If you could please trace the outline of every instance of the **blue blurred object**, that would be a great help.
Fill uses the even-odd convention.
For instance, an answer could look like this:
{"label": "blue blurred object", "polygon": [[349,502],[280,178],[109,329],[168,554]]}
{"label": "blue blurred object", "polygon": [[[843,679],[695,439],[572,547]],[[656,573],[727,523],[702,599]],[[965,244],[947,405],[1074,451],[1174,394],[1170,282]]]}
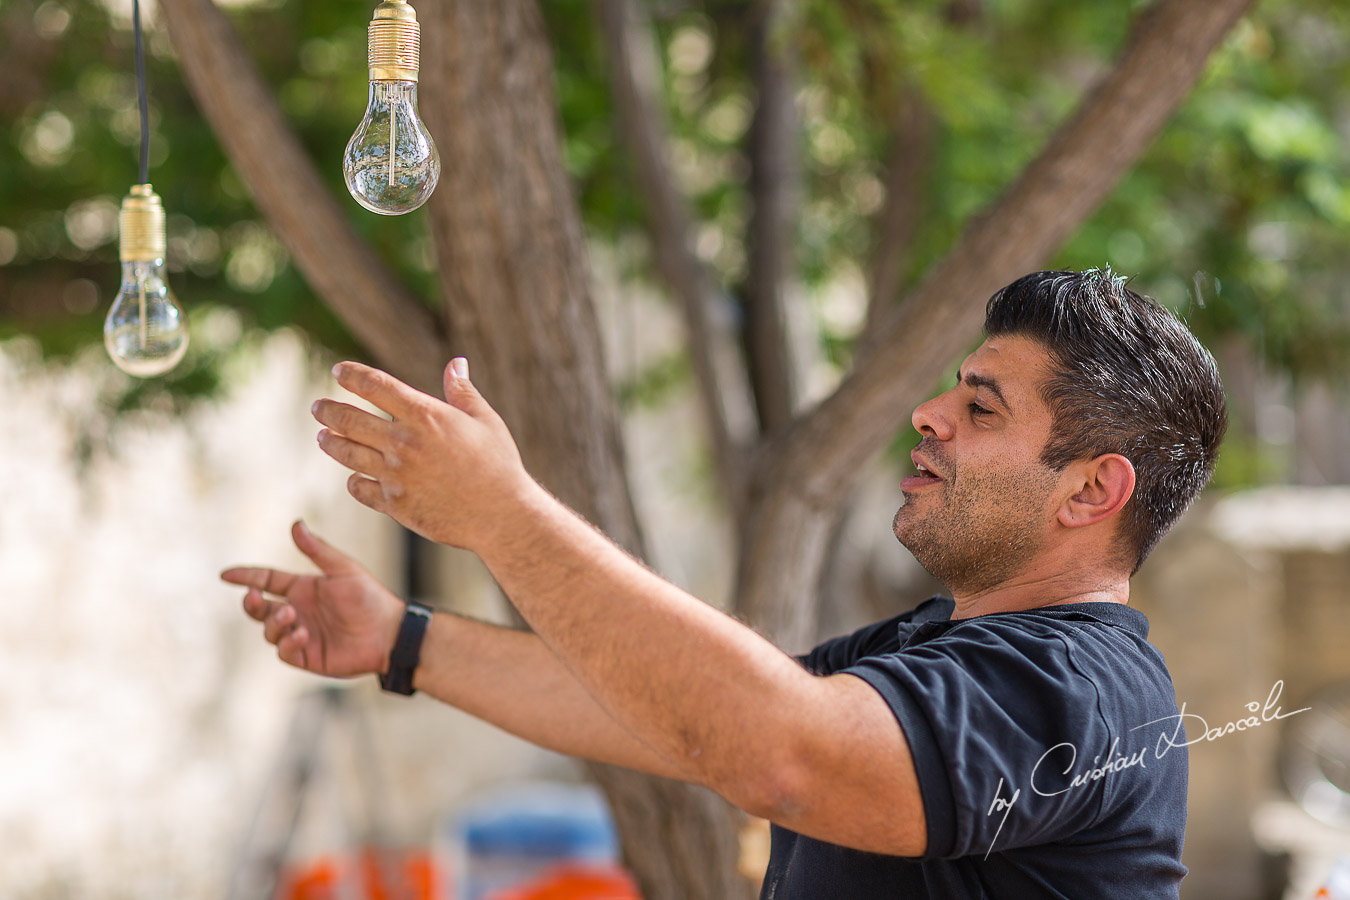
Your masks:
{"label": "blue blurred object", "polygon": [[527,783],[504,788],[480,796],[453,816],[448,829],[457,864],[453,866],[457,888],[452,900],[486,900],[499,891],[529,883],[562,864],[612,864],[618,861],[618,837],[607,805],[600,791],[593,786],[550,783]]}

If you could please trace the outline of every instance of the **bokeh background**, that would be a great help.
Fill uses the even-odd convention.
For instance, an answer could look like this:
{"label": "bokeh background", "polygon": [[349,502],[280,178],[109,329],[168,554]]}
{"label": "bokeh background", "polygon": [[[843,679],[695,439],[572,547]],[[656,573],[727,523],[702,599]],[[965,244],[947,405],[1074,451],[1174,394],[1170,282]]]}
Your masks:
{"label": "bokeh background", "polygon": [[[428,546],[345,496],[343,471],[315,448],[309,403],[338,391],[325,373],[338,358],[373,359],[368,338],[304,277],[283,234],[198,107],[161,9],[145,3],[153,183],[168,208],[168,272],[192,326],[189,356],[169,377],[139,382],[115,370],[102,350],[101,326],[118,284],[117,207],[136,175],[138,133],[129,0],[0,0],[0,661],[0,898],[224,897],[270,821],[296,746],[295,716],[317,683],[280,665],[215,573],[236,562],[306,567],[287,539],[289,522],[301,517],[405,595],[506,622],[510,611],[471,556]],[[1225,35],[1163,129],[1041,267],[1109,266],[1183,317],[1218,358],[1233,418],[1213,485],[1135,582],[1187,707],[1224,723],[1283,680],[1286,710],[1312,705],[1306,716],[1193,747],[1187,898],[1309,898],[1350,844],[1344,791],[1350,790],[1350,706],[1336,688],[1350,678],[1350,110],[1350,7],[1334,0],[1270,0],[1254,5]],[[777,311],[787,403],[798,415],[835,391],[888,309],[916,291],[1126,51],[1149,5],[1058,0],[804,0],[796,4],[664,0],[638,5],[638,45],[650,51],[665,170],[688,215],[675,239],[716,295],[719,326],[747,360],[763,295]],[[735,609],[741,504],[728,493],[700,391],[701,357],[662,255],[672,244],[625,129],[609,4],[551,0],[533,9],[552,74],[545,99],[557,111],[560,158],[584,235],[584,273],[602,341],[595,351],[619,420],[630,486],[653,567],[712,603]],[[321,180],[385,270],[427,309],[456,353],[490,354],[457,331],[445,249],[449,228],[428,209],[395,219],[368,215],[347,198],[338,163],[366,102],[365,3],[231,0],[220,4]],[[373,684],[350,684],[351,701],[372,722],[381,800],[368,810],[343,805],[358,778],[337,763],[318,768],[287,856],[337,854],[370,837],[405,847],[441,842],[456,811],[494,787],[529,778],[581,782],[586,772],[426,700],[380,697]],[[828,635],[910,606],[935,588],[888,532],[913,435],[904,428],[852,483],[831,530],[809,632]],[[755,136],[773,89],[787,98],[788,123],[769,150]],[[756,436],[782,435],[768,411],[776,388],[750,377]],[[763,238],[755,211],[785,196],[779,236]],[[437,122],[445,167],[456,165],[453,117]],[[757,830],[748,826],[736,853],[754,881]],[[764,283],[766,244],[787,258]],[[763,172],[781,172],[778,195],[762,188]]]}

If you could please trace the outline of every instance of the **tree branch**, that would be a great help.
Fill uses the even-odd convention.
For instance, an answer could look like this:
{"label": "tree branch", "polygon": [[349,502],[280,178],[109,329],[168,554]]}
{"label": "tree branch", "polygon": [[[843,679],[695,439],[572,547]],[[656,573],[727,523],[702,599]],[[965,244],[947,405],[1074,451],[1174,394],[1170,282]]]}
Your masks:
{"label": "tree branch", "polygon": [[[894,117],[884,185],[885,200],[873,226],[873,251],[868,270],[868,304],[864,335],[873,333],[887,314],[893,310],[898,295],[901,277],[921,208],[923,179],[933,139],[934,119],[922,91],[911,82],[897,85],[893,102]],[[970,30],[984,18],[983,0],[948,0],[943,18],[953,28]],[[884,71],[886,64],[880,63],[873,67]]]}
{"label": "tree branch", "polygon": [[161,7],[190,88],[203,113],[258,206],[316,294],[328,304],[379,365],[424,390],[439,394],[442,368],[447,357],[446,343],[430,310],[404,286],[349,224],[347,213],[327,190],[251,61],[236,31],[211,0],[161,0]]}
{"label": "tree branch", "polygon": [[985,300],[995,289],[1042,264],[1095,209],[1154,138],[1199,77],[1209,56],[1253,0],[1160,0],[1139,16],[1123,56],[992,209],[972,222],[954,248],[899,309],[887,317],[878,336],[861,350],[855,370],[831,397],[804,420],[767,457],[760,477],[769,488],[747,526],[747,545],[739,581],[742,607],[755,623],[793,647],[808,642],[828,530],[805,523],[828,521],[867,459],[881,450],[936,378],[979,330]]}
{"label": "tree branch", "polygon": [[659,65],[655,57],[655,38],[642,3],[631,0],[600,0],[599,4],[608,50],[621,136],[632,157],[650,225],[658,271],[677,298],[683,310],[703,411],[710,433],[719,481],[736,509],[744,495],[743,446],[753,439],[755,432],[750,394],[732,337],[730,305],[713,276],[693,251],[693,216],[674,182],[667,154],[669,139],[659,97]]}
{"label": "tree branch", "polygon": [[786,294],[792,274],[794,236],[800,198],[799,121],[795,104],[797,77],[797,57],[785,37],[795,15],[795,0],[767,0],[751,13],[751,38],[757,99],[749,136],[750,190],[752,209],[748,230],[748,272],[744,292],[746,305],[745,344],[751,385],[762,432],[773,433],[791,424],[800,393],[797,367],[791,349]]}
{"label": "tree branch", "polygon": [[921,206],[922,179],[932,140],[933,122],[921,93],[912,86],[903,90],[898,101],[892,133],[891,148],[886,164],[884,204],[875,219],[873,252],[868,271],[868,309],[864,334],[872,332],[886,315],[892,311]]}

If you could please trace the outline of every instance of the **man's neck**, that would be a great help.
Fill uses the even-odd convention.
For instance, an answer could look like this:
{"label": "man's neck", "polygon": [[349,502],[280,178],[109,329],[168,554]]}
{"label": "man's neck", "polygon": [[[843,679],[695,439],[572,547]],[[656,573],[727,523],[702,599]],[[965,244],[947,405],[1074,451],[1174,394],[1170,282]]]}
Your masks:
{"label": "man's neck", "polygon": [[1015,611],[1086,602],[1109,602],[1127,604],[1129,597],[1129,580],[1127,576],[1100,572],[1024,572],[989,589],[968,593],[953,589],[954,609],[951,619],[963,619],[991,613]]}

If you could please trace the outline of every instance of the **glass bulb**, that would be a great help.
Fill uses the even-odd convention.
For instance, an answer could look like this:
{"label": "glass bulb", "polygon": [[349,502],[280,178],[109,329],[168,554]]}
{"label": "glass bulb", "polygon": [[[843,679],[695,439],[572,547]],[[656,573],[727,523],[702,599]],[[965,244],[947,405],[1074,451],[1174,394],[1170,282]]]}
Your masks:
{"label": "glass bulb", "polygon": [[125,261],[121,264],[121,286],[104,323],[104,341],[107,351],[116,365],[126,373],[139,377],[154,377],[168,372],[183,358],[188,344],[186,317],[169,290],[163,271],[163,263],[161,259]]}
{"label": "glass bulb", "polygon": [[417,82],[373,80],[370,84],[368,106],[364,117],[347,145],[343,162],[344,179],[351,194],[366,210],[385,215],[399,215],[417,209],[428,199],[435,187],[440,173],[439,155],[430,135],[417,114]]}

